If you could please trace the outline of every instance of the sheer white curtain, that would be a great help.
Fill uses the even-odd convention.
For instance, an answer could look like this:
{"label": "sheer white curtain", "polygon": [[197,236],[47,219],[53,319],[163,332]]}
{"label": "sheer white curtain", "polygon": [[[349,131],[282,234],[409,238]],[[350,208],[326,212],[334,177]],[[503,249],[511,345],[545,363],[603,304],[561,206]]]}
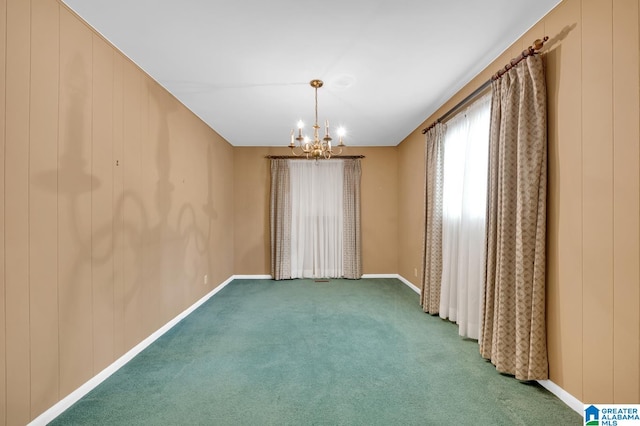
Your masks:
{"label": "sheer white curtain", "polygon": [[290,199],[292,215],[291,220],[291,278],[298,278],[343,277],[343,192],[344,166],[342,160],[323,160],[319,161],[299,160],[290,160]]}
{"label": "sheer white curtain", "polygon": [[448,122],[444,142],[443,223],[442,237],[443,265],[439,315],[459,324],[459,335],[478,340],[480,328],[482,284],[484,275],[487,184],[488,154],[491,96],[487,94]]}

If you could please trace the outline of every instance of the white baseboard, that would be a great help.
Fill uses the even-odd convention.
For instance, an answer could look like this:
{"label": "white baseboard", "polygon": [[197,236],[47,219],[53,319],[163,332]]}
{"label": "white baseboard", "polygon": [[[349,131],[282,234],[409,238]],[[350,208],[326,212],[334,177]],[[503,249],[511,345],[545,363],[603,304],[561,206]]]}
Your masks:
{"label": "white baseboard", "polygon": [[418,294],[422,293],[421,292],[420,288],[415,285],[405,278],[399,275],[398,274],[398,279],[401,281],[415,292]]}
{"label": "white baseboard", "polygon": [[269,275],[235,275],[231,278],[236,279],[266,279],[271,280],[273,276]]}
{"label": "white baseboard", "polygon": [[145,339],[114,362],[88,381],[29,423],[29,426],[43,426],[49,423],[100,384],[174,326],[235,279],[234,275],[226,280],[210,292]]}
{"label": "white baseboard", "polygon": [[[272,279],[271,275],[233,275],[163,326],[84,384],[29,423],[29,426],[45,426],[100,384],[183,319],[190,314],[235,279]],[[583,414],[583,403],[550,380],[540,380],[539,383],[579,414]],[[363,274],[362,278],[395,278],[401,281],[415,292],[420,294],[420,289],[399,274]]]}
{"label": "white baseboard", "polygon": [[366,279],[386,278],[397,278],[400,276],[397,274],[363,274],[361,278]]}
{"label": "white baseboard", "polygon": [[562,401],[568,406],[582,416],[584,413],[584,407],[583,403],[572,395],[550,380],[538,380],[539,384],[548,390]]}
{"label": "white baseboard", "polygon": [[[556,384],[550,380],[539,380],[538,383],[557,397],[569,407],[581,415],[583,415],[584,406],[582,402]],[[418,294],[421,293],[420,289],[405,278],[398,274],[364,274],[361,278],[397,278]]]}
{"label": "white baseboard", "polygon": [[393,278],[397,279],[401,281],[415,292],[420,295],[420,289],[408,280],[398,274],[364,274],[363,273],[362,278]]}

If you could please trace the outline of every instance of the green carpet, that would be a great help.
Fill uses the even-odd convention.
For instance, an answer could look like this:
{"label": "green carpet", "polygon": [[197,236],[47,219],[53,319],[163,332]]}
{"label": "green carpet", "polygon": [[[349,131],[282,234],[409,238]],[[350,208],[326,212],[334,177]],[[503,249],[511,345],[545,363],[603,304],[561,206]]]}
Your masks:
{"label": "green carpet", "polygon": [[364,279],[356,281],[341,280],[319,283],[309,280],[278,281],[260,280],[235,280],[51,423],[57,425],[439,425],[580,425],[583,418],[536,383],[523,383],[497,372],[493,366],[479,356],[477,342],[459,338],[456,325],[421,312],[418,295],[396,279]]}

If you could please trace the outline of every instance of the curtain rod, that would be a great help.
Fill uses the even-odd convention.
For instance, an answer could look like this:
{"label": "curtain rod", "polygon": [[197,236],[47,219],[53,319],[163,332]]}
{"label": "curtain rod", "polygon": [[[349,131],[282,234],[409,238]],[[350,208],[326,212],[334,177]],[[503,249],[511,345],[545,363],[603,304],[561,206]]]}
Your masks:
{"label": "curtain rod", "polygon": [[[285,155],[268,155],[264,157],[270,159],[307,159],[307,157],[305,156]],[[363,155],[340,155],[338,156],[332,156],[331,159],[358,159],[365,158],[365,156]]]}
{"label": "curtain rod", "polygon": [[490,86],[492,82],[498,79],[516,65],[527,57],[535,54],[540,50],[541,50],[545,42],[550,38],[546,36],[542,39],[538,39],[534,41],[533,45],[522,51],[522,53],[515,58],[512,59],[506,66],[502,68],[469,95],[441,116],[433,123],[422,130],[422,134],[425,134],[437,124],[443,122],[462,107],[477,97],[482,93]]}
{"label": "curtain rod", "polygon": [[440,117],[433,123],[427,127],[422,130],[422,134],[426,134],[431,128],[435,127],[436,124],[443,122],[450,116],[456,112],[462,107],[477,97],[487,89],[489,88],[492,82],[492,78],[486,81],[479,87],[457,104]]}

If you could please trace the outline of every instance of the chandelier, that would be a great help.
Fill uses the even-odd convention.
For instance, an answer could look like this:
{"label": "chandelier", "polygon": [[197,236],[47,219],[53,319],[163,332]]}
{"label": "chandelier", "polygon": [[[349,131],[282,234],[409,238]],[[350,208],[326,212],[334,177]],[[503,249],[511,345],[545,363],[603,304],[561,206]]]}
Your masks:
{"label": "chandelier", "polygon": [[335,153],[335,147],[332,146],[332,139],[329,133],[329,123],[327,119],[325,122],[325,129],[324,136],[321,140],[319,134],[320,127],[318,123],[318,105],[317,96],[318,88],[323,87],[323,81],[315,79],[310,82],[315,91],[315,122],[313,126],[313,141],[301,132],[304,127],[304,123],[300,119],[297,124],[298,132],[296,137],[294,129],[291,130],[289,147],[295,156],[306,156],[307,159],[329,159],[333,155],[340,155],[344,146],[343,139],[345,132],[343,128],[339,128],[337,132],[339,139],[338,147],[341,149]]}

